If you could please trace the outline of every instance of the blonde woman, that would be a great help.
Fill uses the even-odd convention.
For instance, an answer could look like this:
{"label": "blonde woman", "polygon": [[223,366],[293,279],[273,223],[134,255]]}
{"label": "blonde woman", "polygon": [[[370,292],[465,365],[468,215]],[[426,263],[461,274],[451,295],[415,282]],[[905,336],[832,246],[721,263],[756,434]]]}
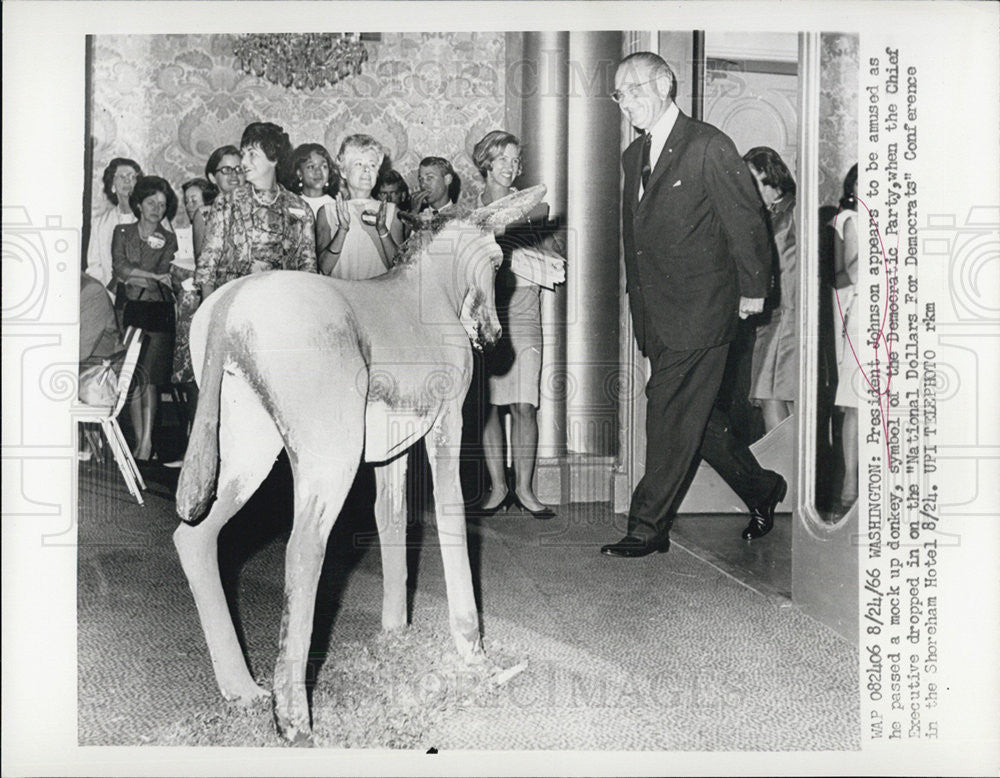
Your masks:
{"label": "blonde woman", "polygon": [[[498,241],[504,250],[504,261],[496,279],[496,302],[503,333],[501,341],[487,360],[489,379],[489,409],[483,432],[483,447],[492,489],[478,509],[487,516],[509,506],[519,507],[538,519],[552,519],[556,513],[540,501],[533,490],[538,433],[536,415],[538,406],[542,353],[542,333],[539,286],[513,273],[511,269],[512,254],[519,247],[539,246],[542,242],[530,215],[523,223],[508,226]],[[514,134],[497,130],[485,135],[474,148],[473,160],[486,183],[478,204],[486,205],[515,191],[513,183],[521,173],[520,141]],[[504,465],[504,435],[500,416],[502,407],[508,408],[511,418],[511,439],[509,443],[513,465],[513,483],[507,483]],[[535,218],[544,218],[544,213],[536,213]]]}
{"label": "blonde woman", "polygon": [[391,267],[403,238],[403,229],[394,203],[373,199],[372,194],[385,155],[381,145],[370,135],[356,134],[347,137],[342,143],[336,162],[341,174],[341,185],[335,201],[324,205],[319,211],[316,224],[316,245],[320,272],[333,277],[349,280],[362,280],[383,274]]}

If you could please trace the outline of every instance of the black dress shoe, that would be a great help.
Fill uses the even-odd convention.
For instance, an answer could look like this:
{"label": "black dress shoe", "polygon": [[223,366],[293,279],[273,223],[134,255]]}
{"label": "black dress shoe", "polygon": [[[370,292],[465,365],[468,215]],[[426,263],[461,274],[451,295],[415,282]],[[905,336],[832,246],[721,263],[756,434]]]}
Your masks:
{"label": "black dress shoe", "polygon": [[751,509],[751,518],[749,523],[742,533],[743,539],[748,540],[758,539],[769,533],[773,527],[774,516],[777,505],[784,499],[787,492],[787,483],[783,477],[779,475],[778,481],[765,501]]}
{"label": "black dress shoe", "polygon": [[634,558],[643,557],[653,553],[666,553],[670,546],[669,535],[661,538],[648,540],[632,535],[627,535],[616,543],[603,546],[600,552],[605,555],[624,558]]}
{"label": "black dress shoe", "polygon": [[502,510],[506,511],[514,502],[515,498],[512,491],[508,491],[504,498],[496,505],[489,508],[478,506],[466,510],[467,517],[478,517],[483,518],[490,517]]}
{"label": "black dress shoe", "polygon": [[556,513],[551,508],[544,506],[539,510],[533,510],[526,507],[516,495],[512,491],[508,493],[508,497],[513,497],[512,504],[521,510],[527,512],[534,518],[540,520],[548,520],[556,517]]}

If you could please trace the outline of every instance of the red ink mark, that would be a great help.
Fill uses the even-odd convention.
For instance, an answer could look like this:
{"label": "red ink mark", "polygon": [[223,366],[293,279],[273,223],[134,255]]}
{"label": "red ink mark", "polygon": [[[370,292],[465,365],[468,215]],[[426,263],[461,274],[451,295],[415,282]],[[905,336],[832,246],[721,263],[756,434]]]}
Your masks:
{"label": "red ink mark", "polygon": [[[868,385],[878,395],[880,415],[885,442],[889,469],[893,466],[888,430],[889,400],[889,393],[891,382],[891,356],[894,352],[891,342],[884,335],[885,326],[888,315],[890,300],[889,265],[884,246],[881,232],[867,205],[860,197],[855,197],[856,201],[863,206],[868,213],[870,223],[875,226],[885,271],[885,307],[882,314],[882,318],[872,346],[874,350],[874,368],[870,376],[859,358],[845,320],[838,291],[834,289],[838,309],[848,346],[861,374]],[[880,388],[881,381],[879,352],[880,348],[884,349],[886,370],[884,389]],[[860,303],[860,284],[855,282],[855,304]],[[897,261],[891,268],[892,278],[895,283],[897,275]],[[840,214],[839,210],[834,219],[834,228]],[[859,242],[859,260],[860,264],[860,239]],[[897,236],[897,257],[898,255],[898,234]],[[855,317],[860,313],[856,310]]]}

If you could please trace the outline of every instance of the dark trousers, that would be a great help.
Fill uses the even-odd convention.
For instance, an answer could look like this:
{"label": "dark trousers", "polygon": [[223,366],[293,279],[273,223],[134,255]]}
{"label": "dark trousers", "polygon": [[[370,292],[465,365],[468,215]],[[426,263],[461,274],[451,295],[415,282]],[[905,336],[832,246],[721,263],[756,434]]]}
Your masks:
{"label": "dark trousers", "polygon": [[749,449],[732,432],[725,414],[713,408],[724,374],[729,344],[687,351],[674,351],[655,341],[649,351],[651,374],[647,383],[646,450],[646,471],[633,493],[628,522],[628,533],[643,538],[661,537],[669,532],[673,518],[672,508],[685,481],[696,456],[704,458],[750,508],[765,500],[777,482],[778,474],[763,470]]}

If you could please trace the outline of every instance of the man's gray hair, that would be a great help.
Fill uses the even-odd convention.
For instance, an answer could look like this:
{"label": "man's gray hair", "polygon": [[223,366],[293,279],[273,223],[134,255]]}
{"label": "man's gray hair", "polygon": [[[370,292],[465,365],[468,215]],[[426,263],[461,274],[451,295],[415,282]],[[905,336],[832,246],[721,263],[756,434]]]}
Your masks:
{"label": "man's gray hair", "polygon": [[635,65],[642,63],[649,68],[651,74],[654,78],[665,75],[670,78],[669,98],[674,101],[677,90],[677,79],[672,69],[664,59],[653,52],[642,51],[630,54],[619,62],[618,69],[631,63]]}

